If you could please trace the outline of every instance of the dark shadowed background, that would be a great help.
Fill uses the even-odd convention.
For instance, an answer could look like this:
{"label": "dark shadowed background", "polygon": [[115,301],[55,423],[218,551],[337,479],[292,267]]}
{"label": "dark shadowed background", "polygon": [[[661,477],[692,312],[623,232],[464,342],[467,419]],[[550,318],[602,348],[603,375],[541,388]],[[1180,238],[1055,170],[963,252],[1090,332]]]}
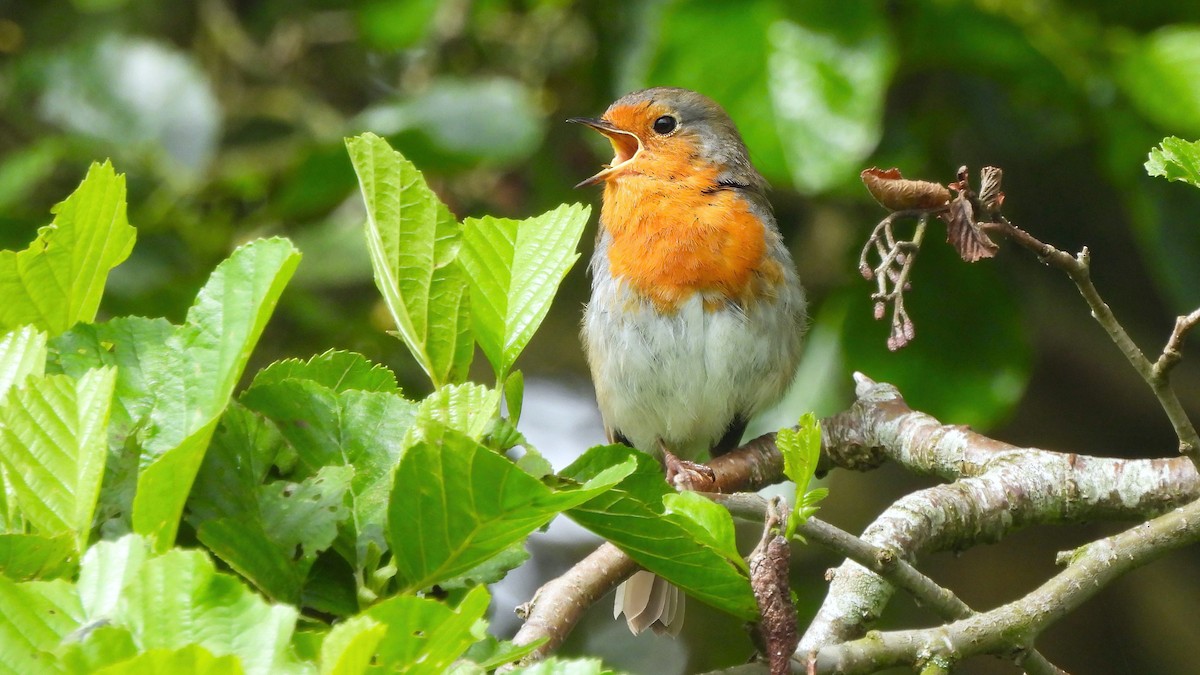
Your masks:
{"label": "dark shadowed background", "polygon": [[[306,256],[256,354],[257,364],[339,348],[357,350],[394,368],[413,394],[428,385],[397,340],[373,286],[361,229],[364,214],[342,138],[365,131],[380,133],[413,160],[459,217],[488,214],[525,218],[568,200],[597,204],[598,193],[570,189],[610,157],[603,139],[562,122],[565,117],[598,114],[621,93],[652,84],[691,87],[720,101],[738,123],[760,170],[770,179],[779,220],[813,300],[814,318],[807,357],[790,400],[758,429],[786,424],[808,409],[827,415],[848,404],[851,370],[896,383],[914,407],[1017,444],[1126,458],[1172,455],[1177,443],[1153,397],[1092,320],[1070,281],[1014,248],[969,267],[955,258],[935,226],[918,260],[908,301],[917,339],[899,354],[886,351],[887,325],[871,319],[870,285],[857,275],[858,248],[883,213],[858,182],[861,168],[899,166],[906,176],[949,182],[959,165],[1003,167],[1009,219],[1064,249],[1091,248],[1096,284],[1144,351],[1157,354],[1177,315],[1200,305],[1200,190],[1147,177],[1141,163],[1164,135],[1200,138],[1200,4],[1164,0],[852,2],[775,1],[599,2],[468,0],[197,0],[79,0],[54,2],[0,1],[0,246],[23,248],[94,159],[110,157],[130,182],[130,218],[140,237],[131,259],[113,273],[101,314],[164,315],[178,322],[210,269],[240,242],[270,233],[291,236]],[[1121,580],[1046,634],[1037,646],[1071,672],[1195,672],[1200,631],[1200,554],[1185,550]],[[556,464],[601,438],[576,329],[588,282],[582,264],[572,271],[550,317],[519,365],[531,381],[523,427]],[[1053,555],[1124,526],[1101,524],[1022,531],[1003,543],[930,559],[923,567],[978,609],[988,609],[1031,589],[1054,572]],[[658,675],[737,663],[751,650],[742,628],[728,618],[694,615],[681,642],[644,636],[632,642],[599,610],[568,648],[602,654],[615,666]],[[822,516],[854,532],[862,529],[888,502],[927,482],[887,467],[869,474],[834,473]],[[559,526],[560,537],[535,537],[535,545],[567,557],[539,556],[521,576],[530,585],[584,553],[586,541]],[[804,550],[796,564],[801,620],[812,613],[825,587],[821,572],[838,561],[821,550]],[[1200,409],[1200,351],[1176,371],[1178,391],[1193,414]],[[899,597],[880,626],[929,625],[934,617]],[[528,598],[519,578],[497,595],[498,605]],[[1010,672],[999,660],[966,663],[966,672]],[[513,625],[500,608],[498,626]]]}

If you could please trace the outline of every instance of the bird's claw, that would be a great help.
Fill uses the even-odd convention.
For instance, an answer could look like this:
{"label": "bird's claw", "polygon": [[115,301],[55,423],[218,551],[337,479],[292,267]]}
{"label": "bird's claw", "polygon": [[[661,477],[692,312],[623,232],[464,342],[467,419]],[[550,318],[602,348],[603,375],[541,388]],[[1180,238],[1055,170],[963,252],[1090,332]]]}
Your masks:
{"label": "bird's claw", "polygon": [[706,492],[711,492],[716,482],[716,475],[712,468],[704,464],[682,459],[664,449],[664,465],[667,482],[677,489]]}

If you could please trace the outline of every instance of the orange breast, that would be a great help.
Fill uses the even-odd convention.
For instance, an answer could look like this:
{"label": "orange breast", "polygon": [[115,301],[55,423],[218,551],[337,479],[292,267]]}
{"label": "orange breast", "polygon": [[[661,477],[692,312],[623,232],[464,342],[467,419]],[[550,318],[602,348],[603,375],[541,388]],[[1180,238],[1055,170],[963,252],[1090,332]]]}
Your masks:
{"label": "orange breast", "polygon": [[608,253],[611,271],[664,311],[670,311],[699,291],[709,300],[714,296],[744,302],[757,292],[756,276],[778,277],[777,266],[767,259],[764,226],[750,210],[749,205],[734,189],[711,190],[716,183],[717,168],[696,169],[683,160],[675,163],[656,162],[654,175],[632,171],[612,178],[605,186],[602,222],[613,237]]}

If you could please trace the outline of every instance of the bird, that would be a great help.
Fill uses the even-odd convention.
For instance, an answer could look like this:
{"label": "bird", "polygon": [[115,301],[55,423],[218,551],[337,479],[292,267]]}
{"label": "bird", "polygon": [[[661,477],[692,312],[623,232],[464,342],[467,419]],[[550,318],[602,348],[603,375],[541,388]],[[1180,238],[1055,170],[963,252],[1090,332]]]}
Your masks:
{"label": "bird", "polygon": [[[799,362],[807,318],[806,295],[767,198],[767,182],[754,167],[745,144],[732,119],[717,102],[692,90],[657,86],[622,95],[599,118],[577,117],[566,121],[587,126],[608,138],[615,155],[610,163],[575,187],[603,185],[599,230],[590,266],[592,289],[583,317],[582,338],[608,442],[622,443],[657,457],[677,487],[710,470],[697,463],[736,449],[751,417],[780,401],[792,381]],[[685,595],[667,582],[642,569],[618,588],[614,617],[624,613],[629,629],[637,635],[647,628],[676,635],[682,626]]]}

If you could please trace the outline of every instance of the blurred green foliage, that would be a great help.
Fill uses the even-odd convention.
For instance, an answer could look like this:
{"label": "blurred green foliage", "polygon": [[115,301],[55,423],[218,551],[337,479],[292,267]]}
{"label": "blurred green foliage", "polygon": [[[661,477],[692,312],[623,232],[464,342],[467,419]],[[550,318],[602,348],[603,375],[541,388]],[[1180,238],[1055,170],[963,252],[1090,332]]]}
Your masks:
{"label": "blurred green foliage", "polygon": [[[392,322],[375,289],[361,225],[366,216],[342,137],[375,131],[413,160],[458,219],[486,214],[524,218],[566,202],[595,199],[569,188],[607,158],[604,143],[560,122],[567,116],[596,114],[627,90],[650,85],[684,85],[725,104],[746,138],[755,162],[775,187],[772,200],[816,309],[815,324],[840,344],[809,352],[839,361],[837,387],[846,387],[850,369],[898,384],[914,405],[952,422],[995,427],[1017,442],[1056,443],[1079,451],[1163,454],[1173,450],[1172,435],[1148,397],[1139,398],[1119,356],[1095,331],[1068,282],[1012,251],[969,267],[954,259],[933,230],[916,266],[910,302],[918,338],[899,354],[885,352],[887,325],[870,319],[869,285],[855,275],[858,246],[882,213],[857,183],[864,166],[900,166],[907,176],[947,182],[960,164],[1003,167],[1009,219],[1067,250],[1089,245],[1098,287],[1146,350],[1157,351],[1175,315],[1200,303],[1200,192],[1145,175],[1146,154],[1165,136],[1200,137],[1200,4],[1169,1],[941,0],[914,2],[651,0],[349,0],[73,0],[0,5],[0,247],[22,250],[51,219],[45,208],[70,191],[91,161],[109,158],[128,176],[129,221],[138,227],[139,245],[111,277],[100,315],[166,316],[179,323],[206,275],[240,243],[262,235],[284,234],[306,254],[247,372],[283,356],[309,356],[332,347],[360,351],[396,370],[406,390],[427,387],[419,366],[386,333]],[[574,327],[587,284],[581,267],[571,272],[548,321],[519,366],[530,373],[584,372]],[[1175,374],[1188,409],[1200,407],[1200,373],[1185,363]],[[828,412],[845,400],[825,380],[819,397]]]}
{"label": "blurred green foliage", "polygon": [[[915,274],[916,343],[898,356],[881,351],[887,326],[873,325],[863,310],[868,289],[849,273],[860,234],[880,215],[857,184],[857,172],[866,165],[899,166],[909,175],[948,182],[959,163],[1000,165],[1008,173],[1009,217],[1066,248],[1088,243],[1113,281],[1149,272],[1150,281],[1127,283],[1125,293],[1156,298],[1132,309],[1135,320],[1155,320],[1200,301],[1200,233],[1185,216],[1198,208],[1194,194],[1149,182],[1140,168],[1148,149],[1165,134],[1200,135],[1200,26],[1200,9],[1167,2],[1142,3],[1136,12],[1119,3],[973,2],[686,1],[620,2],[365,0],[357,2],[93,1],[18,4],[0,16],[0,244],[19,249],[47,219],[44,209],[92,159],[111,157],[130,177],[130,201],[143,243],[113,277],[105,311],[179,317],[205,274],[237,244],[263,234],[286,234],[310,255],[256,359],[309,354],[334,346],[362,350],[398,369],[404,382],[420,387],[419,369],[384,337],[389,320],[371,289],[371,272],[357,228],[364,217],[341,138],[368,130],[385,136],[425,171],[458,218],[485,213],[525,217],[574,198],[568,187],[604,159],[604,147],[558,122],[568,115],[597,113],[623,91],[658,83],[694,88],[718,99],[738,122],[759,168],[774,183],[779,216],[818,307],[823,298],[846,295],[852,309],[841,327],[846,365],[895,382],[933,413],[986,427],[1006,418],[1020,399],[1037,348],[1018,292],[1020,275],[991,262],[967,268],[937,250],[924,253]],[[572,335],[560,335],[528,369],[580,369]],[[570,278],[568,296],[584,298],[582,273]]]}

